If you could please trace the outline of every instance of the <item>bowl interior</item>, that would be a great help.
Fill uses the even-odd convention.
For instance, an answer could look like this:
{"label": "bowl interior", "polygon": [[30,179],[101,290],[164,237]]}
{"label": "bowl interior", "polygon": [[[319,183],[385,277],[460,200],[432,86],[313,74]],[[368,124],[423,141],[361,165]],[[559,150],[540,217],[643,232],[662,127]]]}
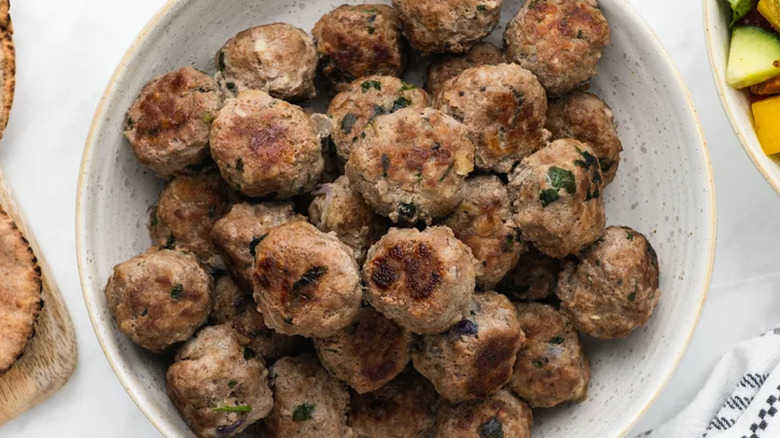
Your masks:
{"label": "bowl interior", "polygon": [[767,156],[763,151],[754,128],[750,97],[746,91],[734,89],[726,82],[726,71],[730,44],[731,32],[729,26],[731,18],[730,8],[726,0],[703,0],[703,7],[705,18],[705,27],[708,49],[714,78],[724,109],[739,140],[755,165],[774,189],[780,194],[780,156]]}
{"label": "bowl interior", "polygon": [[[686,348],[698,318],[709,282],[714,246],[714,202],[709,160],[696,116],[684,87],[657,40],[623,0],[600,0],[600,4],[612,27],[612,42],[602,61],[593,89],[613,107],[625,149],[617,180],[605,191],[609,222],[630,226],[646,234],[659,253],[663,296],[650,324],[624,340],[610,342],[586,341],[593,364],[593,376],[587,402],[537,413],[536,438],[570,436],[601,438],[622,436],[636,422],[669,379]],[[213,57],[223,42],[245,27],[284,20],[309,31],[320,16],[340,4],[341,0],[297,1],[275,0],[176,0],[165,6],[129,51],[108,88],[96,115],[84,155],[78,198],[78,254],[85,299],[96,333],[113,368],[133,399],[166,437],[193,436],[165,395],[164,361],[139,349],[117,330],[108,311],[102,291],[114,265],[142,252],[150,245],[146,225],[149,207],[155,202],[162,183],[137,161],[121,133],[125,112],[147,81],[161,74],[188,64],[213,73]],[[499,45],[504,26],[519,8],[523,0],[505,0],[502,25],[491,38]],[[421,85],[427,60],[417,60],[407,79]],[[311,104],[321,111],[324,99]]]}

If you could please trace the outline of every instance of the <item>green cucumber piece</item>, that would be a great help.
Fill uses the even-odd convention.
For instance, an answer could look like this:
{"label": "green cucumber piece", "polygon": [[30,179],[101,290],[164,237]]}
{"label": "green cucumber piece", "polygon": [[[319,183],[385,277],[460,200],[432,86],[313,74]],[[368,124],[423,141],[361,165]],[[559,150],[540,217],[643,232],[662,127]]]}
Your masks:
{"label": "green cucumber piece", "polygon": [[733,12],[731,26],[733,27],[735,24],[737,22],[747,15],[756,5],[758,0],[728,0]]}
{"label": "green cucumber piece", "polygon": [[780,36],[764,29],[753,26],[738,26],[733,29],[727,71],[727,81],[733,88],[743,88],[758,84],[780,75]]}

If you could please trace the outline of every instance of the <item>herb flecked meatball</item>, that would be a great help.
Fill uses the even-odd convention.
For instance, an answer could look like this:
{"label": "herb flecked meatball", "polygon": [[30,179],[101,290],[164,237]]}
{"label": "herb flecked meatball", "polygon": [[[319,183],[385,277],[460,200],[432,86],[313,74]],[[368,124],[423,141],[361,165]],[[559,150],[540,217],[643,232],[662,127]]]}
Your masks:
{"label": "herb flecked meatball", "polygon": [[372,75],[402,76],[406,66],[406,45],[399,28],[400,24],[395,10],[385,5],[377,4],[363,4],[359,5],[343,5],[323,16],[316,24],[312,32],[320,57],[322,72],[339,86],[343,86],[357,79]]}
{"label": "herb flecked meatball", "polygon": [[442,86],[435,96],[433,106],[456,119],[468,127],[476,149],[475,166],[483,170],[508,173],[520,160],[546,145],[551,133],[544,128],[546,119],[547,99],[544,89],[534,75],[516,64],[499,64],[468,69]]}
{"label": "herb flecked meatball", "polygon": [[466,70],[472,68],[487,65],[497,65],[505,62],[504,56],[502,51],[492,44],[487,42],[477,44],[467,53],[463,55],[445,55],[430,65],[427,74],[426,89],[434,96],[438,91],[447,81],[456,77]]}
{"label": "herb flecked meatball", "polygon": [[393,0],[393,4],[398,13],[404,35],[408,38],[412,46],[424,54],[447,53],[466,53],[477,43],[489,35],[498,24],[503,0]]}
{"label": "herb flecked meatball", "polygon": [[537,249],[532,248],[527,252],[521,255],[518,262],[496,286],[496,291],[504,294],[514,301],[543,300],[554,295],[559,273],[561,269],[561,265],[559,261],[540,253]]}
{"label": "herb flecked meatball", "polygon": [[422,110],[428,106],[428,96],[425,91],[394,77],[384,76],[370,76],[359,79],[351,84],[333,98],[329,105],[328,114],[332,119],[334,124],[334,130],[331,136],[336,148],[339,157],[346,161],[349,157],[353,144],[359,141],[363,136],[364,129],[380,116],[394,113],[404,108],[414,108]]}
{"label": "herb flecked meatball", "polygon": [[533,421],[533,415],[531,410],[526,404],[505,390],[501,390],[487,399],[470,401],[456,405],[445,405],[438,411],[435,434],[435,438],[492,438],[496,437],[531,438],[531,432]]}
{"label": "herb flecked meatball", "polygon": [[512,216],[510,200],[506,186],[495,176],[481,175],[467,179],[464,194],[464,200],[443,223],[452,229],[456,237],[470,247],[476,259],[482,266],[481,273],[476,276],[477,287],[483,290],[491,290],[517,263],[520,256],[526,249]]}
{"label": "herb flecked meatball", "polygon": [[213,281],[211,277],[192,254],[164,249],[150,251],[129,260],[114,267],[114,272],[105,289],[108,305],[120,331],[126,334],[137,344],[153,352],[161,353],[174,344],[189,339],[201,325],[205,323],[212,308]]}
{"label": "herb flecked meatball", "polygon": [[610,40],[610,31],[608,23],[598,7],[597,0],[528,0],[507,27],[504,37],[507,59],[517,63],[534,73],[551,96],[559,96],[585,85],[596,75],[596,66]]}
{"label": "herb flecked meatball", "polygon": [[305,357],[294,358],[286,357],[276,362],[270,369],[272,386],[274,390],[275,400],[273,410],[265,421],[265,436],[272,438],[350,438],[355,435],[348,426],[346,417],[349,407],[349,394],[345,385],[327,373],[316,360]]}
{"label": "herb flecked meatball", "polygon": [[572,321],[578,330],[591,336],[603,339],[623,338],[635,329],[646,324],[651,316],[660,297],[658,259],[655,251],[644,235],[627,227],[612,226],[607,229],[603,237],[584,252],[578,262],[569,262],[561,273],[556,293],[561,300],[561,309]]}
{"label": "herb flecked meatball", "polygon": [[344,329],[332,337],[314,339],[314,345],[321,363],[334,376],[345,382],[359,393],[364,393],[377,390],[402,372],[409,361],[409,349],[412,339],[411,333],[369,307],[363,307],[356,323]]}
{"label": "herb flecked meatball", "polygon": [[235,331],[226,324],[203,329],[180,349],[167,373],[167,392],[174,405],[195,434],[203,438],[227,438],[236,435],[253,423],[265,417],[273,408],[273,395],[267,383],[268,371],[257,358],[247,357]]}
{"label": "herb flecked meatball", "polygon": [[187,176],[178,176],[168,181],[160,195],[157,205],[153,209],[150,224],[150,233],[154,245],[193,252],[204,265],[212,269],[220,267],[223,263],[211,240],[212,226],[227,212],[228,190],[218,173],[210,173]]}
{"label": "herb flecked meatball", "polygon": [[395,223],[414,223],[421,221],[429,223],[450,213],[463,199],[463,188],[466,176],[473,170],[474,146],[468,137],[468,129],[451,117],[431,108],[422,110],[407,108],[386,116],[377,118],[364,132],[365,136],[353,145],[346,167],[346,174],[368,204],[381,214],[388,217]]}
{"label": "herb flecked meatball", "polygon": [[312,38],[305,31],[285,23],[274,23],[244,30],[229,40],[217,53],[215,61],[219,71],[216,77],[226,95],[235,97],[239,92],[251,89],[265,91],[278,99],[293,100],[310,98],[316,95],[314,84],[318,60],[317,51]]}
{"label": "herb flecked meatball", "polygon": [[221,104],[221,94],[213,78],[193,68],[187,67],[158,77],[145,86],[140,96],[128,111],[125,129],[125,135],[131,144],[138,159],[161,177],[192,173],[192,169],[199,167],[209,154],[209,134],[212,122]]}
{"label": "herb flecked meatball", "polygon": [[589,146],[575,140],[558,140],[523,160],[510,177],[509,189],[515,211],[515,220],[524,237],[545,254],[558,259],[580,252],[598,239],[604,232],[606,218],[602,194],[603,182],[598,160]]}
{"label": "herb flecked meatball", "polygon": [[254,297],[267,325],[278,332],[289,335],[301,335],[309,337],[331,337],[355,321],[361,305],[362,293],[359,267],[352,254],[352,250],[333,235],[323,233],[311,224],[304,222],[291,222],[271,230],[256,248],[255,269],[253,273]]}
{"label": "herb flecked meatball", "polygon": [[223,177],[231,187],[251,197],[274,197],[278,199],[286,199],[312,190],[317,183],[324,168],[320,135],[315,122],[299,107],[273,97],[262,91],[249,90],[241,93],[237,98],[227,99],[214,121],[210,139],[211,153],[218,166]]}
{"label": "herb flecked meatball", "polygon": [[592,94],[584,92],[576,92],[563,98],[550,101],[548,107],[546,128],[552,133],[554,139],[571,138],[590,144],[599,160],[606,185],[613,181],[618,170],[620,159],[620,154],[623,148],[617,132],[617,126],[611,109],[603,100]]}
{"label": "herb flecked meatball", "polygon": [[525,338],[517,319],[516,310],[507,297],[493,292],[487,292],[474,295],[466,313],[460,321],[447,332],[439,335],[430,335],[422,337],[412,350],[412,358],[415,369],[433,383],[438,393],[447,400],[455,402],[484,398],[497,391],[506,384],[511,376],[518,350]]}
{"label": "herb flecked meatball", "polygon": [[517,355],[513,374],[508,386],[518,395],[535,408],[549,408],[568,401],[578,402],[585,399],[591,374],[590,363],[583,349],[577,334],[570,320],[552,306],[536,303],[524,303],[517,306],[519,322],[527,338]]}
{"label": "herb flecked meatball", "polygon": [[446,331],[460,320],[470,301],[475,288],[476,268],[477,263],[468,247],[457,239],[448,227],[431,227],[421,232],[415,229],[401,229],[393,228],[378,242],[370,248],[363,270],[364,280],[367,286],[366,298],[373,307],[400,325],[417,334],[438,334]]}

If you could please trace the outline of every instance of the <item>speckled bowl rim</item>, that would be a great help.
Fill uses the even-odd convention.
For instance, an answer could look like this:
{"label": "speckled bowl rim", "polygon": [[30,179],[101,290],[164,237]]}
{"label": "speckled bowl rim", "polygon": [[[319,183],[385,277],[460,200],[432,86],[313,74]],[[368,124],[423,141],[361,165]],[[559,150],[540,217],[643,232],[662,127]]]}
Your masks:
{"label": "speckled bowl rim", "polygon": [[[112,75],[95,112],[88,135],[82,157],[77,190],[76,209],[76,242],[78,266],[82,292],[89,317],[99,343],[110,365],[124,389],[141,411],[160,433],[168,438],[178,438],[167,434],[158,420],[139,399],[135,393],[138,389],[131,383],[131,379],[116,362],[106,344],[105,338],[109,335],[98,322],[99,304],[91,298],[100,294],[92,293],[86,272],[88,262],[84,248],[85,242],[85,229],[82,224],[84,211],[86,184],[89,175],[87,165],[96,145],[96,134],[103,122],[105,107],[109,97],[114,96],[117,79],[124,74],[126,67],[132,58],[137,55],[138,46],[146,38],[153,28],[159,25],[165,16],[176,7],[185,7],[188,0],[168,0],[151,19],[130,46]],[[683,93],[698,133],[699,149],[707,174],[707,184],[711,208],[709,215],[712,219],[705,278],[697,311],[686,337],[684,347],[669,368],[648,402],[615,438],[623,437],[635,426],[655,402],[675,373],[690,344],[700,319],[709,290],[714,265],[717,236],[717,213],[714,180],[709,150],[702,125],[688,88],[668,53],[656,35],[628,2],[623,0],[623,4],[629,18],[637,25],[633,30],[645,34],[644,40],[660,53],[665,62],[665,68],[672,73],[679,91]]]}
{"label": "speckled bowl rim", "polygon": [[[728,102],[726,94],[732,90],[725,80],[725,66],[717,64],[714,57],[715,36],[711,29],[711,25],[713,18],[710,13],[710,4],[719,0],[702,0],[702,5],[705,35],[707,50],[711,69],[712,76],[716,86],[721,104],[728,118],[733,131],[740,142],[743,149],[767,182],[779,195],[780,193],[780,177],[774,177],[767,168],[769,166],[763,164],[761,158],[751,145],[752,144],[741,130],[737,121],[736,111]],[[760,143],[757,149],[761,150]]]}

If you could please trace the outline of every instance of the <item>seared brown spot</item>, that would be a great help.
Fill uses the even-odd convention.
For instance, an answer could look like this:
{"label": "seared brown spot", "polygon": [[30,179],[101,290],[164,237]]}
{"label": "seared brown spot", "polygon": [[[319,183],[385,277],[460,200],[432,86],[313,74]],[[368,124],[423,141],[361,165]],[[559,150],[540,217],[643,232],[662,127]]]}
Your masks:
{"label": "seared brown spot", "polygon": [[269,169],[285,161],[294,154],[293,139],[291,139],[289,130],[281,124],[279,112],[267,110],[257,116],[238,118],[229,129],[221,134],[223,141],[227,141],[231,139],[238,139],[244,151],[242,155],[246,164],[251,164],[262,169]]}
{"label": "seared brown spot", "polygon": [[500,335],[490,339],[478,349],[475,355],[472,377],[468,383],[467,388],[470,393],[478,397],[486,397],[504,385],[511,376],[516,353],[515,348],[518,336],[512,335]]}
{"label": "seared brown spot", "polygon": [[188,98],[180,96],[187,91],[189,84],[183,71],[175,71],[163,77],[142,97],[138,107],[143,116],[136,122],[135,128],[136,134],[140,137],[144,136],[155,137],[177,129],[186,123],[191,114],[182,107],[182,99]]}
{"label": "seared brown spot", "polygon": [[422,300],[430,297],[441,281],[442,268],[441,263],[427,243],[412,243],[410,248],[402,248],[401,245],[396,245],[389,249],[386,256],[375,259],[372,263],[371,281],[378,287],[386,290],[403,276],[405,286],[410,297],[416,300]]}
{"label": "seared brown spot", "polygon": [[378,287],[384,290],[388,289],[391,285],[397,281],[399,276],[391,265],[388,259],[384,258],[378,258],[373,263],[373,268],[371,276],[371,281]]}

